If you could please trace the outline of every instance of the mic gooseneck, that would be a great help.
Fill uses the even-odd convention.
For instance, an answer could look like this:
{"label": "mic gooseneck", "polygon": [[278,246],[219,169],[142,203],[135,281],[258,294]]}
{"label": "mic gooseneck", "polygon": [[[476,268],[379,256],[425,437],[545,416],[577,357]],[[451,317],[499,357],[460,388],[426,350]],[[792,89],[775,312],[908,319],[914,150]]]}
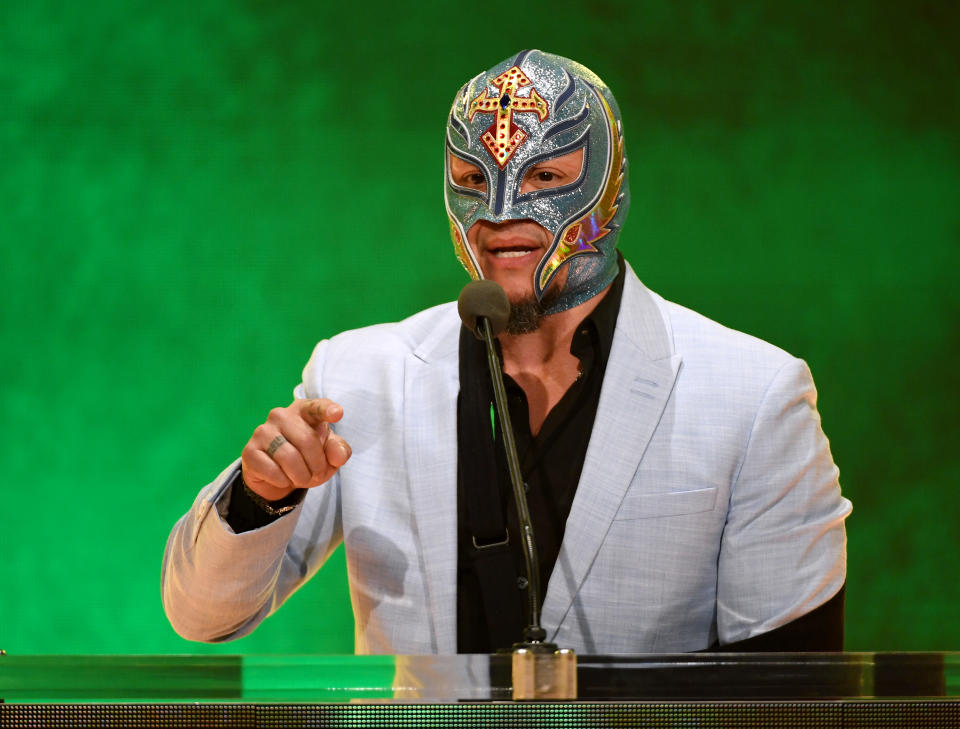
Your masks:
{"label": "mic gooseneck", "polygon": [[487,359],[493,387],[495,404],[501,427],[507,464],[517,510],[528,582],[528,610],[529,622],[524,631],[524,641],[513,646],[535,651],[556,651],[556,646],[544,643],[547,634],[540,625],[540,593],[538,556],[516,448],[515,438],[509,412],[499,357],[494,344],[494,337],[505,329],[510,313],[510,304],[500,284],[489,280],[480,280],[466,284],[458,299],[458,311],[464,325],[486,344]]}

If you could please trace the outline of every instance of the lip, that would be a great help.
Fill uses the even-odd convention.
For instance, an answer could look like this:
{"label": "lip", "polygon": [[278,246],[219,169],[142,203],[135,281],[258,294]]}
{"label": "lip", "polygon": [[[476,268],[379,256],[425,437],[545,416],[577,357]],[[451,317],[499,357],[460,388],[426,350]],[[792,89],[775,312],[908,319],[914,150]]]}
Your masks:
{"label": "lip", "polygon": [[522,251],[533,252],[538,251],[542,248],[537,242],[525,237],[513,237],[509,238],[496,238],[488,242],[484,246],[484,252],[494,255],[503,252],[511,252]]}
{"label": "lip", "polygon": [[515,239],[513,240],[499,240],[484,247],[483,253],[485,258],[492,264],[501,268],[526,267],[532,259],[539,259],[541,251],[540,246],[526,239],[525,240]]}

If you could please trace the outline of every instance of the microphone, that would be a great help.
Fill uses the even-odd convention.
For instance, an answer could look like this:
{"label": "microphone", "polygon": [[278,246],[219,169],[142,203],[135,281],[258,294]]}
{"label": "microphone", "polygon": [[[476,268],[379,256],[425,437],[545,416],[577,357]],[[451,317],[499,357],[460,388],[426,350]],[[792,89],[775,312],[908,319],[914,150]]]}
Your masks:
{"label": "microphone", "polygon": [[484,336],[479,330],[479,318],[484,317],[489,321],[492,329],[491,336],[496,336],[506,328],[510,312],[510,304],[502,287],[494,281],[485,279],[470,282],[463,289],[458,299],[458,312],[463,323],[479,339],[483,340]]}
{"label": "microphone", "polygon": [[486,343],[487,359],[494,391],[494,398],[503,436],[506,459],[518,515],[528,582],[528,608],[529,624],[524,630],[524,641],[513,645],[515,650],[520,649],[538,653],[554,653],[557,649],[555,645],[544,642],[547,634],[540,625],[540,599],[539,566],[531,519],[525,494],[499,359],[493,338],[505,329],[510,313],[510,305],[502,286],[491,280],[477,280],[466,284],[458,299],[458,312],[464,325]]}

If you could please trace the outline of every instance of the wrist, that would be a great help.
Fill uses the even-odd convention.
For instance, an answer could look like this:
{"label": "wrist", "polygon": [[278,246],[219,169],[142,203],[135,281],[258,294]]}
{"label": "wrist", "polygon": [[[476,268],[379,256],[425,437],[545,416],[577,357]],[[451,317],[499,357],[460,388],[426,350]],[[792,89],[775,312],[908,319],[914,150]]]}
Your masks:
{"label": "wrist", "polygon": [[239,484],[248,498],[252,502],[263,512],[271,516],[280,516],[294,510],[302,501],[305,495],[306,489],[295,489],[274,499],[267,498],[249,486],[244,479],[242,469],[239,476]]}

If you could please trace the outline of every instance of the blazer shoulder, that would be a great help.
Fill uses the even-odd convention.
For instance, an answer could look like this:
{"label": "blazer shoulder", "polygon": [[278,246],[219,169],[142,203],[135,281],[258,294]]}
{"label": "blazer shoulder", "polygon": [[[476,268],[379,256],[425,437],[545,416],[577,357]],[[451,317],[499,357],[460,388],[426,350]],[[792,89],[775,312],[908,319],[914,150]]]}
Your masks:
{"label": "blazer shoulder", "polygon": [[460,322],[455,303],[447,303],[424,310],[398,322],[384,323],[342,332],[317,343],[303,371],[302,380],[303,386],[294,391],[300,397],[320,391],[318,384],[321,379],[327,379],[333,374],[348,379],[360,376],[377,376],[391,379],[403,371],[399,365],[411,354],[425,361],[456,358]]}
{"label": "blazer shoulder", "polygon": [[774,383],[781,380],[795,382],[798,389],[812,392],[812,376],[805,362],[782,349],[757,337],[725,326],[699,313],[649,292],[660,312],[673,355],[681,360],[679,382],[688,385],[695,383],[697,387],[741,401],[745,398],[754,402],[757,407]]}
{"label": "blazer shoulder", "polygon": [[354,356],[360,353],[371,355],[388,355],[393,356],[421,352],[429,353],[450,348],[456,350],[458,331],[461,324],[454,301],[426,309],[398,322],[382,323],[340,333],[328,339],[328,356],[342,352]]}

